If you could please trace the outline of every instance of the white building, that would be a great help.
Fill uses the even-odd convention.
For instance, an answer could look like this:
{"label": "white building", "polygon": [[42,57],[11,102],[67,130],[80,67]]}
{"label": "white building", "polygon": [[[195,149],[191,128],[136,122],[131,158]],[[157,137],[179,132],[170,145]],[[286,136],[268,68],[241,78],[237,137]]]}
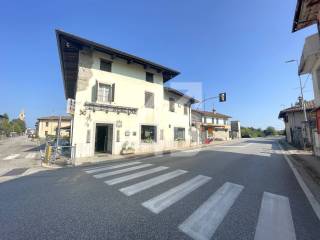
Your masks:
{"label": "white building", "polygon": [[131,152],[138,153],[158,151],[191,145],[190,133],[191,129],[191,105],[197,101],[172,88],[164,87],[164,83],[177,76],[179,72],[155,63],[91,41],[60,31],[56,31],[58,43],[66,99],[70,98],[75,100],[75,108],[73,120],[72,144],[75,148],[76,164],[82,163],[81,157],[89,157],[99,153],[119,154]]}
{"label": "white building", "polygon": [[199,131],[200,135],[200,142],[204,143],[205,141],[209,139],[216,140],[229,140],[230,138],[230,125],[229,120],[231,117],[220,113],[197,110],[192,110],[192,121],[194,126],[196,126]]}

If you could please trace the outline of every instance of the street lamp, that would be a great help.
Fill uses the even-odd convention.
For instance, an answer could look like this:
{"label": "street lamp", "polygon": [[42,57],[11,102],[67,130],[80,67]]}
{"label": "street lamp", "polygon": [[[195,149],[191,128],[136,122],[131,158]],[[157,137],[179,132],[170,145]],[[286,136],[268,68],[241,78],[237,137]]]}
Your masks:
{"label": "street lamp", "polygon": [[[302,81],[300,76],[298,72],[298,74],[300,87],[300,92],[302,100],[302,105],[304,113],[304,118],[306,123],[308,121],[307,118],[306,110],[305,105],[303,92]],[[289,60],[284,63],[289,63],[296,62],[298,70],[299,70],[299,64],[297,60],[293,59],[291,60]]]}
{"label": "street lamp", "polygon": [[[302,106],[304,114],[305,125],[306,127],[307,128],[307,121],[308,123],[307,117],[305,104],[303,92],[302,82],[299,72],[299,64],[298,60],[295,59],[289,60],[284,63],[291,63],[296,62],[298,71],[299,82],[300,86],[300,91],[302,103]],[[306,133],[307,131],[307,130],[306,128]]]}

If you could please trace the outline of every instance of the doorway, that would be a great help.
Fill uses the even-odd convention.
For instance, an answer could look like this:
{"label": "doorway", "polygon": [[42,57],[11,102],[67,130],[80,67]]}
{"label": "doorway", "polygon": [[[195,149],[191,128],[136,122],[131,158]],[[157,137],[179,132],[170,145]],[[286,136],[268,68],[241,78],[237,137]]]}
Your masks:
{"label": "doorway", "polygon": [[113,132],[113,128],[112,124],[98,124],[96,125],[95,144],[95,152],[98,153],[108,153],[112,154],[112,150]]}

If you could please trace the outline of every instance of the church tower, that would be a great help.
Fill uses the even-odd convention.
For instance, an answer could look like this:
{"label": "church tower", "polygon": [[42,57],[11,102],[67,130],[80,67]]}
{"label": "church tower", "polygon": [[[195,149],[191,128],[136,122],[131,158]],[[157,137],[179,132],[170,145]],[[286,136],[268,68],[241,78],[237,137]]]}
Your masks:
{"label": "church tower", "polygon": [[23,121],[25,121],[25,113],[23,109],[19,114],[19,117],[18,118]]}

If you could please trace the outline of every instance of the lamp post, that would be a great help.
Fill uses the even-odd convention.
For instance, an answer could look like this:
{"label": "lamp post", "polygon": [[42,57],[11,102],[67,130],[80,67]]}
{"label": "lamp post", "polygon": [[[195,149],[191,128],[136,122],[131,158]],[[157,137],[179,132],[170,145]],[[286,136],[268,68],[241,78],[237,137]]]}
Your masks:
{"label": "lamp post", "polygon": [[[303,91],[302,82],[299,72],[298,73],[300,87],[300,91],[302,103],[302,106],[304,114],[304,118],[306,130],[306,135],[307,133],[308,120],[307,117],[306,108],[304,98]],[[298,60],[294,59],[290,60],[289,60],[284,63],[291,63],[296,62],[298,71],[299,71],[299,65]],[[304,143],[305,145],[305,140]]]}

